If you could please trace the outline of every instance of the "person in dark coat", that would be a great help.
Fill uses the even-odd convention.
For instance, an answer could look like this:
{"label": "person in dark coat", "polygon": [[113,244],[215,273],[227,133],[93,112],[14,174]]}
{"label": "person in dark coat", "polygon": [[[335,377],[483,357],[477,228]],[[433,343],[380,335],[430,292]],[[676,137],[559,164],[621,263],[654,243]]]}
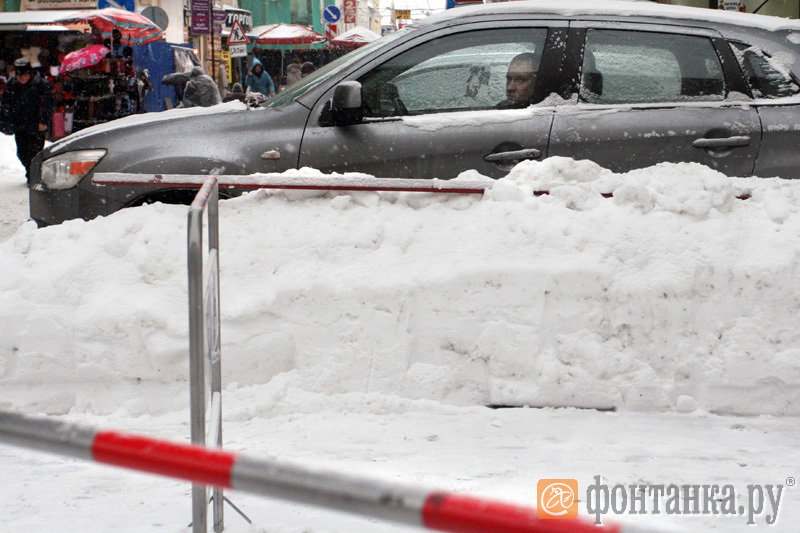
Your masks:
{"label": "person in dark coat", "polygon": [[301,69],[301,77],[305,77],[310,74],[314,72],[316,70],[316,66],[311,62],[307,61],[302,64]]}
{"label": "person in dark coat", "polygon": [[14,135],[17,148],[17,156],[26,169],[26,178],[30,181],[30,169],[31,163],[36,154],[43,149],[46,135],[52,116],[54,104],[54,92],[51,84],[32,68],[28,58],[21,58],[14,62],[15,75],[8,83],[0,101],[0,121],[3,133]]}
{"label": "person in dark coat", "polygon": [[222,99],[216,83],[211,77],[207,75],[201,67],[195,66],[192,70],[188,81],[185,87],[182,102],[178,107],[209,107],[221,103]]}

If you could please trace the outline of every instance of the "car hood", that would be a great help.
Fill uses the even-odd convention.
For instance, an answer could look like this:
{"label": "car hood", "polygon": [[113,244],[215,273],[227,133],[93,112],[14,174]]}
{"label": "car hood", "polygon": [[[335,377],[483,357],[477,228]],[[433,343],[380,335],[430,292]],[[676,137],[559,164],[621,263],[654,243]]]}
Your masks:
{"label": "car hood", "polygon": [[[156,130],[168,125],[168,129],[172,132],[183,130],[188,133],[197,130],[197,121],[207,122],[209,119],[236,120],[224,115],[234,113],[249,112],[246,103],[236,100],[214,106],[172,109],[167,111],[132,115],[87,128],[72,134],[50,145],[45,151],[44,158],[71,150],[90,148],[102,148],[110,141],[120,135],[126,136],[140,134],[145,130],[152,128]],[[261,110],[253,110],[255,114]]]}

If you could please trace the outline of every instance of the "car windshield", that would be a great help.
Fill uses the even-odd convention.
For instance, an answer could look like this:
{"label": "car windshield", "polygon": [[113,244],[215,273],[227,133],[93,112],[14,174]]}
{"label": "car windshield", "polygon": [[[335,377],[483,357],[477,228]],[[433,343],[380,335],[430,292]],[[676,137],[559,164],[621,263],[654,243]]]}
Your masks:
{"label": "car windshield", "polygon": [[349,53],[328,64],[303,78],[264,103],[262,107],[279,107],[295,99],[335,74],[351,65],[374,50],[388,45],[403,36],[414,30],[414,27],[408,27],[390,34]]}

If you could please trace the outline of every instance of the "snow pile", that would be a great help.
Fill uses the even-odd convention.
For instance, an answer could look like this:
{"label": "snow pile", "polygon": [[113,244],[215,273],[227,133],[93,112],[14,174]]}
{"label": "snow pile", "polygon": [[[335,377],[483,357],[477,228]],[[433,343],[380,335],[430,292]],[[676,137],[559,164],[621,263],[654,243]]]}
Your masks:
{"label": "snow pile", "polygon": [[[585,161],[553,158],[520,165],[483,198],[413,193],[256,192],[221,203],[222,338],[224,383],[231,391],[251,386],[239,417],[278,412],[286,398],[342,393],[366,393],[466,405],[494,404],[595,407],[646,410],[702,410],[739,414],[800,414],[800,340],[794,320],[800,310],[800,284],[796,267],[800,245],[800,187],[779,179],[731,179],[698,164],[667,164],[619,175]],[[0,384],[5,392],[2,407],[63,414],[73,408],[104,414],[123,407],[133,414],[166,412],[186,405],[187,354],[186,207],[157,205],[126,210],[92,222],[76,221],[38,230],[29,222],[0,247]],[[317,401],[290,402],[313,410]],[[533,190],[550,190],[550,195],[532,196]]]}

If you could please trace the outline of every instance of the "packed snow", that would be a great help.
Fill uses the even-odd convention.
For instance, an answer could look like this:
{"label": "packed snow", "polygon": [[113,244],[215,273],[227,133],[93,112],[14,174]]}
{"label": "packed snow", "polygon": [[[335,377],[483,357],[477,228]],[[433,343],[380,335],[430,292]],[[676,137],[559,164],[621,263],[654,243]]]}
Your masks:
{"label": "packed snow", "polygon": [[[800,184],[778,179],[729,178],[698,164],[666,164],[618,175],[587,161],[553,158],[521,164],[483,196],[412,193],[334,193],[260,190],[220,203],[224,446],[229,449],[320,467],[535,506],[539,478],[576,478],[580,485],[581,513],[586,513],[585,490],[597,475],[607,484],[729,484],[736,488],[737,507],[745,502],[748,484],[783,485],[777,523],[767,527],[764,514],[756,517],[757,529],[793,532],[800,517],[800,492],[787,479],[799,476],[800,336],[795,320],[800,310]],[[27,190],[11,137],[0,136],[0,266],[0,409],[187,442],[189,433],[186,207],[158,204],[125,210],[108,217],[39,229],[26,218]],[[186,531],[191,515],[189,484],[0,445],[4,531]],[[226,532],[340,531],[412,531],[408,528],[229,491],[226,495],[253,520],[252,526],[226,507]],[[609,515],[603,519],[668,531],[748,531],[747,516],[670,515]],[[315,177],[319,173],[306,168],[293,175]],[[460,180],[484,179],[469,171]]]}
{"label": "packed snow", "polygon": [[[538,0],[543,12],[565,16],[576,15],[609,15],[636,16],[654,16],[668,19],[691,20],[701,20],[724,24],[741,25],[760,28],[770,31],[789,30],[800,31],[800,23],[795,19],[738,12],[726,10],[700,10],[693,6],[671,5],[639,0],[605,0],[601,2],[594,0],[562,0],[557,3]],[[510,13],[519,12],[520,7],[513,3],[500,1],[494,4],[491,9],[506,11]],[[451,16],[463,16],[467,11],[451,12]],[[477,9],[471,6],[461,9]]]}

